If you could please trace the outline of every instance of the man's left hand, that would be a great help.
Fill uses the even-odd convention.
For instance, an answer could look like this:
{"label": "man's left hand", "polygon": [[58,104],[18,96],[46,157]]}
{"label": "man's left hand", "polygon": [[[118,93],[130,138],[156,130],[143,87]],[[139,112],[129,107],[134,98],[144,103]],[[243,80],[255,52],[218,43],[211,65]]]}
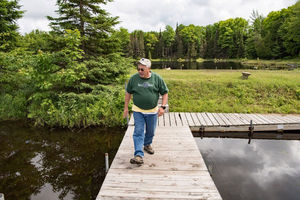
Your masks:
{"label": "man's left hand", "polygon": [[164,109],[160,107],[158,113],[158,117],[159,117],[163,115],[165,111]]}

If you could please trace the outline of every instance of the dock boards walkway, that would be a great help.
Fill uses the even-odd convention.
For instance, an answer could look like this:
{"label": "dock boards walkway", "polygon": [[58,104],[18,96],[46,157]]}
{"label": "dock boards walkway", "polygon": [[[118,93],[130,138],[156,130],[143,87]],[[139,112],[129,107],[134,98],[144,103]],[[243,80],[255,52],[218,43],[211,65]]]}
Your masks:
{"label": "dock boards walkway", "polygon": [[[199,113],[177,112],[172,112],[166,113],[158,119],[158,127],[174,127],[189,126],[192,131],[199,131],[200,128],[203,128],[205,132],[216,132],[239,131],[249,131],[250,121],[252,121],[254,127],[254,131],[273,131],[296,130],[300,130],[300,115],[296,115],[268,114],[248,114],[226,113]],[[134,125],[133,117],[128,124]]]}
{"label": "dock boards walkway", "polygon": [[153,141],[154,155],[145,154],[144,163],[142,166],[133,165],[128,162],[133,155],[133,141],[132,137],[134,128],[134,122],[132,117],[130,121],[129,125],[122,142],[99,192],[96,200],[118,200],[122,199],[135,200],[155,199],[166,200],[174,199],[179,200],[197,199],[208,200],[217,200],[222,199],[208,171],[194,139],[191,130],[197,131],[202,130],[206,132],[247,131],[249,131],[250,120],[252,120],[254,131],[271,131],[300,130],[300,115],[255,114],[215,113],[198,113],[173,112],[167,113],[158,119],[156,134]]}
{"label": "dock boards walkway", "polygon": [[190,130],[188,126],[174,127],[157,127],[156,134],[153,143],[153,147],[155,151],[155,155],[150,155],[145,153],[144,162],[142,166],[133,165],[128,162],[133,155],[133,141],[132,137],[134,126],[129,125],[122,142],[105,179],[98,195],[97,200],[105,200],[126,199],[131,200],[158,199],[162,200],[175,199],[198,199],[217,200],[222,199],[208,171]]}

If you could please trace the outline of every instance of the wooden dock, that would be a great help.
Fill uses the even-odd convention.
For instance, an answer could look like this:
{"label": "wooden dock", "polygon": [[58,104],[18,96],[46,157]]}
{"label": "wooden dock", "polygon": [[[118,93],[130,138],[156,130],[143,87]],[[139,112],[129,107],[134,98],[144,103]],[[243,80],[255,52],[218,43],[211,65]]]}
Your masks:
{"label": "wooden dock", "polygon": [[159,117],[157,130],[153,141],[154,155],[149,155],[145,152],[144,165],[140,166],[130,164],[129,161],[133,156],[133,141],[132,137],[134,128],[134,122],[132,117],[130,121],[129,125],[122,142],[99,192],[96,200],[135,199],[133,200],[156,199],[201,199],[213,200],[222,199],[206,167],[202,157],[197,147],[191,131],[200,132],[207,134],[217,132],[219,135],[228,132],[248,132],[251,120],[255,131],[276,131],[281,133],[287,130],[300,130],[300,115],[281,115],[273,114],[269,115],[257,114],[212,113],[165,113],[163,117]]}
{"label": "wooden dock", "polygon": [[[190,127],[192,131],[198,131],[202,127],[205,132],[224,132],[245,131],[249,131],[250,121],[252,120],[255,131],[263,131],[296,130],[300,130],[300,115],[266,114],[248,114],[226,113],[200,113],[174,112],[166,113],[158,119],[158,127],[180,127],[185,125]],[[128,124],[133,125],[135,124],[132,118]]]}
{"label": "wooden dock", "polygon": [[188,126],[174,127],[157,127],[156,134],[153,143],[153,147],[155,151],[154,155],[145,154],[144,160],[144,164],[140,166],[130,164],[129,161],[133,156],[133,141],[132,137],[134,126],[129,126],[126,132],[123,140],[115,157],[98,195],[97,200],[134,199],[134,200],[155,199],[202,199],[213,200],[222,199],[208,171],[190,130]]}

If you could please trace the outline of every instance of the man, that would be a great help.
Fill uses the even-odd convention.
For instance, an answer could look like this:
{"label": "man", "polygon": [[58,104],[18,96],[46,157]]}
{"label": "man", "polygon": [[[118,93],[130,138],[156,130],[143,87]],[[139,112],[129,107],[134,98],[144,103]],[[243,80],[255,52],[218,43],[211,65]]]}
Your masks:
{"label": "man", "polygon": [[[168,97],[168,89],[165,83],[161,77],[157,74],[151,71],[151,61],[145,58],[141,58],[138,63],[138,72],[131,77],[129,81],[126,89],[124,111],[123,117],[128,116],[128,105],[132,94],[133,96],[133,107],[132,107],[135,126],[134,131],[133,137],[134,145],[134,158],[130,159],[130,163],[135,164],[143,164],[143,158],[144,156],[143,147],[146,152],[150,154],[154,154],[154,151],[151,146],[154,135],[155,130],[157,121],[157,117],[163,115],[165,110]],[[162,96],[162,106],[158,107],[157,105],[160,93]]]}

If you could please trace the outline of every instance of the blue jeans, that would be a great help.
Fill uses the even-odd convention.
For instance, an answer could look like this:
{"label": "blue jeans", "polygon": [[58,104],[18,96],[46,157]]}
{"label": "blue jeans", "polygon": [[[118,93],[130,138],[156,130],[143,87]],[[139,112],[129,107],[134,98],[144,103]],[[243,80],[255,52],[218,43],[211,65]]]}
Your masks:
{"label": "blue jeans", "polygon": [[[133,112],[134,122],[135,125],[133,137],[134,145],[135,153],[134,151],[134,156],[138,155],[142,157],[144,156],[143,148],[144,146],[152,144],[153,139],[155,130],[156,127],[158,114],[144,114],[140,112]],[[146,128],[146,133],[145,130],[145,126]]]}

